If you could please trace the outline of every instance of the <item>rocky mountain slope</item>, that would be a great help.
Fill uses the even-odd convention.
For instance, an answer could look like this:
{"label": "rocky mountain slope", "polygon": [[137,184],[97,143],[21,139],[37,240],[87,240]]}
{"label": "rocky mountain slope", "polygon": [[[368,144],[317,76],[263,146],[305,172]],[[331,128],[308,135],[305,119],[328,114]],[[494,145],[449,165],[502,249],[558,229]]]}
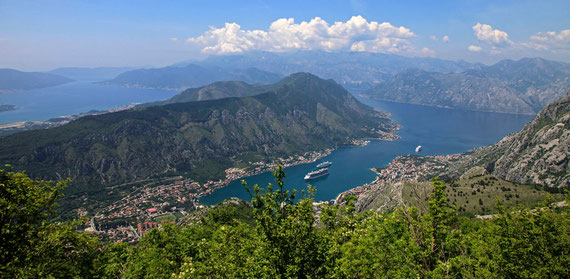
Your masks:
{"label": "rocky mountain slope", "polygon": [[252,84],[259,83],[272,83],[277,81],[283,76],[254,68],[238,69],[231,69],[223,67],[201,66],[194,64],[189,64],[181,67],[174,66],[151,69],[141,69],[125,72],[110,80],[103,82],[105,84],[133,87],[152,88],[172,90],[182,90],[206,85],[218,81],[230,81],[238,80]]}
{"label": "rocky mountain slope", "polygon": [[570,90],[564,97],[548,105],[530,122],[520,131],[507,136],[496,144],[476,150],[458,162],[453,164],[442,174],[454,177],[475,166],[484,167],[489,172],[503,179],[523,184],[532,184],[557,188],[570,186]]}
{"label": "rocky mountain slope", "polygon": [[72,81],[72,80],[62,76],[47,73],[31,72],[23,72],[11,69],[0,69],[0,93],[16,92],[19,91],[43,88],[64,84]]}
{"label": "rocky mountain slope", "polygon": [[4,137],[0,143],[0,162],[9,163],[35,177],[58,179],[69,177],[73,179],[73,188],[77,190],[95,190],[105,186],[149,179],[154,177],[183,176],[206,180],[224,177],[224,169],[253,162],[328,148],[349,142],[352,138],[381,137],[380,133],[393,131],[396,127],[385,115],[361,103],[334,81],[321,79],[308,73],[299,73],[287,77],[273,85],[272,91],[249,97],[178,103],[135,109],[95,116],[87,116],[56,128],[24,132]]}
{"label": "rocky mountain slope", "polygon": [[[459,209],[471,214],[488,214],[497,198],[503,199],[503,204],[508,205],[524,204],[533,205],[546,198],[546,191],[534,187],[537,185],[556,190],[570,187],[570,90],[566,96],[548,105],[530,122],[520,131],[506,136],[496,144],[478,149],[468,153],[443,156],[421,156],[409,155],[396,158],[389,167],[379,173],[377,180],[370,184],[350,190],[345,194],[355,194],[359,197],[356,205],[357,211],[373,210],[386,211],[402,205],[425,207],[432,189],[431,178],[439,176],[451,185],[446,189],[452,201]],[[408,170],[390,167],[394,162],[400,160],[399,165],[406,165]],[[562,194],[555,194],[558,199],[564,198]],[[394,179],[385,179],[390,176]]]}
{"label": "rocky mountain slope", "polygon": [[500,112],[533,114],[538,112],[547,104],[563,96],[570,87],[570,64],[545,60],[538,58],[526,58],[518,61],[506,60],[501,61],[494,65],[468,70],[461,73],[438,73],[415,69],[400,73],[363,94],[363,96],[377,99],[408,103],[448,107],[462,109]]}

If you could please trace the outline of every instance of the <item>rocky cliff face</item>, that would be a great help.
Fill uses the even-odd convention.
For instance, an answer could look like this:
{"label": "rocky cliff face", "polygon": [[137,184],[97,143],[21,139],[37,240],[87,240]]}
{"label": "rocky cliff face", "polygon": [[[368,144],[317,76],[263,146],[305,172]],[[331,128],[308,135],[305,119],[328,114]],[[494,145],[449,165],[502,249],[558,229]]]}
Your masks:
{"label": "rocky cliff face", "polygon": [[453,165],[446,171],[445,175],[457,176],[474,166],[483,166],[491,173],[506,180],[524,184],[533,184],[551,187],[565,187],[570,186],[570,154],[570,91],[563,98],[548,105],[530,122],[519,132],[508,135],[496,144],[476,150],[457,163]]}
{"label": "rocky cliff face", "polygon": [[[478,149],[466,154],[449,155],[454,159],[440,161],[447,166],[442,170],[435,169],[424,177],[417,177],[417,181],[396,181],[391,183],[380,179],[368,185],[366,191],[355,191],[359,194],[356,209],[360,211],[371,210],[386,211],[407,203],[411,200],[426,201],[432,189],[431,184],[425,180],[438,176],[448,181],[455,181],[468,180],[481,174],[489,174],[519,185],[538,185],[551,188],[570,187],[570,90],[566,96],[548,105],[530,122],[520,131],[506,136],[496,144]],[[413,160],[414,156],[407,156],[409,161],[414,161],[418,164],[423,164],[428,160]],[[473,191],[472,187],[466,188],[468,192]],[[434,158],[429,156],[416,158]],[[411,205],[420,206],[417,204],[411,203]]]}

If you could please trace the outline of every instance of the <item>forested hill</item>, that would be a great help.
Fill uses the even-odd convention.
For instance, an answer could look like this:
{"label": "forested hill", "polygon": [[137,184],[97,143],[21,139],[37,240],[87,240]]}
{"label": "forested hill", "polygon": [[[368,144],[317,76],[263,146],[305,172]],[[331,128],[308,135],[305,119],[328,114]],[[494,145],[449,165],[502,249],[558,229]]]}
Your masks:
{"label": "forested hill", "polygon": [[14,92],[26,90],[36,89],[64,84],[73,81],[65,77],[49,73],[29,72],[23,72],[11,69],[0,69],[0,93]]}
{"label": "forested hill", "polygon": [[257,85],[253,85],[240,81],[220,81],[201,87],[187,89],[180,93],[165,101],[156,103],[157,104],[166,104],[196,101],[210,100],[231,97],[240,97],[251,96],[270,91],[267,86]]}
{"label": "forested hill", "polygon": [[570,64],[545,60],[540,58],[526,58],[518,61],[506,60],[501,61],[494,65],[474,69],[470,69],[460,73],[437,73],[416,69],[408,70],[398,74],[363,94],[368,97],[377,99],[417,104],[441,106],[461,109],[497,112],[533,114],[540,111],[545,105],[562,97],[570,87]]}
{"label": "forested hill", "polygon": [[2,138],[0,145],[0,161],[12,164],[16,169],[26,170],[31,176],[56,179],[72,177],[74,189],[91,190],[102,186],[142,180],[158,176],[181,175],[206,180],[224,177],[224,169],[251,161],[257,161],[324,149],[346,143],[354,138],[379,137],[379,131],[391,132],[396,126],[381,113],[361,103],[343,88],[332,80],[324,80],[307,73],[298,73],[287,77],[273,85],[272,90],[256,96],[169,104],[81,118],[62,126],[51,129],[24,132]]}

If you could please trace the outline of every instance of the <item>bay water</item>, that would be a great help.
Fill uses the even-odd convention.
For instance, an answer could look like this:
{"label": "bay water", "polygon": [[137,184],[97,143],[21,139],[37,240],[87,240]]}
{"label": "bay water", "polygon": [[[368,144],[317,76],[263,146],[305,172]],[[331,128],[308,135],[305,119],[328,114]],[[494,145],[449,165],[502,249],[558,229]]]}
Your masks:
{"label": "bay water", "polygon": [[[365,99],[360,98],[360,101],[380,110],[391,113],[391,119],[403,127],[395,133],[402,137],[394,141],[371,141],[368,145],[359,147],[342,147],[314,163],[302,164],[285,168],[286,177],[284,181],[287,189],[304,190],[309,183],[303,180],[305,174],[315,169],[317,164],[324,161],[332,161],[332,165],[328,167],[330,174],[325,177],[309,181],[316,189],[315,200],[329,201],[336,198],[338,194],[350,189],[373,181],[376,176],[370,169],[387,166],[396,157],[402,155],[415,154],[415,148],[420,144],[423,148],[419,155],[445,155],[465,152],[471,149],[495,143],[508,134],[519,130],[535,116],[528,115],[508,114],[459,110]],[[201,198],[200,202],[207,205],[215,204],[231,197],[249,200],[249,195],[241,184],[241,179],[232,182],[226,187],[217,190],[207,196]],[[257,184],[262,187],[274,182],[274,177],[270,172],[248,177],[242,179],[250,185]]]}
{"label": "bay water", "polygon": [[24,121],[42,121],[61,116],[73,115],[87,112],[93,110],[105,110],[112,109],[137,103],[141,103],[157,101],[168,99],[179,92],[152,89],[130,88],[115,86],[98,84],[90,81],[76,81],[58,86],[20,92],[0,94],[0,104],[9,104],[17,106],[16,110],[0,112],[0,124]]}
{"label": "bay water", "polygon": [[[315,200],[330,200],[335,198],[339,193],[375,180],[375,174],[369,169],[386,166],[398,155],[415,154],[415,148],[421,144],[423,148],[419,155],[444,155],[464,152],[477,147],[493,144],[509,133],[519,130],[534,117],[530,115],[506,114],[458,110],[381,101],[359,98],[359,100],[373,107],[391,114],[390,118],[401,125],[401,129],[396,132],[402,138],[394,141],[371,141],[368,145],[359,147],[342,147],[314,163],[302,164],[286,168],[285,184],[287,189],[306,189],[307,183],[303,178],[305,174],[315,169],[316,165],[324,160],[334,163],[329,167],[330,175],[309,182],[317,188]],[[132,104],[164,100],[178,93],[173,91],[121,87],[97,84],[90,81],[77,81],[59,86],[7,94],[0,94],[0,104],[12,104],[19,108],[13,111],[0,112],[0,124],[23,121],[45,120],[56,117],[87,112],[91,110],[107,110]],[[231,197],[249,200],[249,196],[239,180],[232,182],[226,187],[217,190],[200,200],[205,204],[214,204]],[[244,178],[249,185],[258,184],[263,187],[275,180],[270,172]]]}

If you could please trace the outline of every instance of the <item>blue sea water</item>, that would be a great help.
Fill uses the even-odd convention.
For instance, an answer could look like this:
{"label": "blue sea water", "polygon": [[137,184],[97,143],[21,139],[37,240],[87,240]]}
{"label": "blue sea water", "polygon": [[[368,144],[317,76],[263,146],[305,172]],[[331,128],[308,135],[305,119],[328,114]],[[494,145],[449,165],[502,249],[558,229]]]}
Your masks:
{"label": "blue sea water", "polygon": [[[288,189],[305,189],[307,184],[303,179],[304,175],[315,168],[318,163],[324,161],[330,161],[334,163],[329,167],[330,175],[310,182],[317,188],[315,200],[330,200],[335,198],[339,193],[374,180],[375,176],[371,168],[385,166],[397,156],[415,153],[414,148],[419,145],[423,146],[422,155],[440,155],[464,152],[470,149],[494,143],[509,133],[520,130],[534,116],[469,111],[360,99],[364,103],[392,114],[391,119],[403,126],[397,133],[402,138],[395,141],[373,141],[364,147],[341,147],[317,162],[289,167],[285,169],[287,176],[285,180]],[[22,121],[46,120],[55,117],[83,113],[92,110],[106,110],[131,104],[163,100],[171,97],[177,93],[172,91],[154,90],[101,85],[86,81],[78,81],[59,86],[9,94],[0,94],[0,104],[12,104],[18,106],[17,110],[4,112],[0,112],[0,124]],[[215,191],[210,195],[202,198],[201,202],[205,204],[214,204],[230,197],[249,199],[248,195],[239,181],[233,181],[229,186]],[[264,186],[273,181],[273,177],[269,172],[245,178],[250,185],[257,184]]]}
{"label": "blue sea water", "polygon": [[51,118],[87,112],[93,110],[106,110],[133,104],[163,100],[171,97],[178,92],[170,91],[149,89],[131,88],[96,84],[90,81],[76,81],[59,86],[6,94],[0,94],[0,104],[9,104],[14,105],[19,109],[11,111],[0,112],[0,124],[24,121],[30,121],[47,120]]}
{"label": "blue sea water", "polygon": [[[520,130],[534,116],[526,115],[506,114],[447,109],[434,107],[388,102],[364,99],[359,99],[364,103],[381,110],[391,113],[391,119],[403,126],[397,133],[402,138],[395,141],[373,141],[365,147],[343,147],[334,151],[329,155],[316,162],[289,167],[285,169],[286,176],[285,181],[287,189],[305,189],[307,184],[303,179],[304,175],[315,168],[317,164],[323,161],[330,161],[334,164],[329,167],[330,175],[316,180],[312,180],[311,183],[317,190],[315,200],[332,200],[340,193],[347,190],[374,181],[375,175],[370,169],[376,167],[382,167],[388,165],[398,155],[415,154],[415,149],[418,145],[422,145],[421,155],[444,155],[464,152],[477,147],[493,144],[509,133]],[[226,187],[216,190],[211,194],[200,199],[201,202],[208,205],[217,203],[229,197],[236,197],[249,200],[249,196],[239,181],[233,181]],[[265,173],[244,178],[249,185],[257,184],[263,187],[274,181],[271,173]]]}

